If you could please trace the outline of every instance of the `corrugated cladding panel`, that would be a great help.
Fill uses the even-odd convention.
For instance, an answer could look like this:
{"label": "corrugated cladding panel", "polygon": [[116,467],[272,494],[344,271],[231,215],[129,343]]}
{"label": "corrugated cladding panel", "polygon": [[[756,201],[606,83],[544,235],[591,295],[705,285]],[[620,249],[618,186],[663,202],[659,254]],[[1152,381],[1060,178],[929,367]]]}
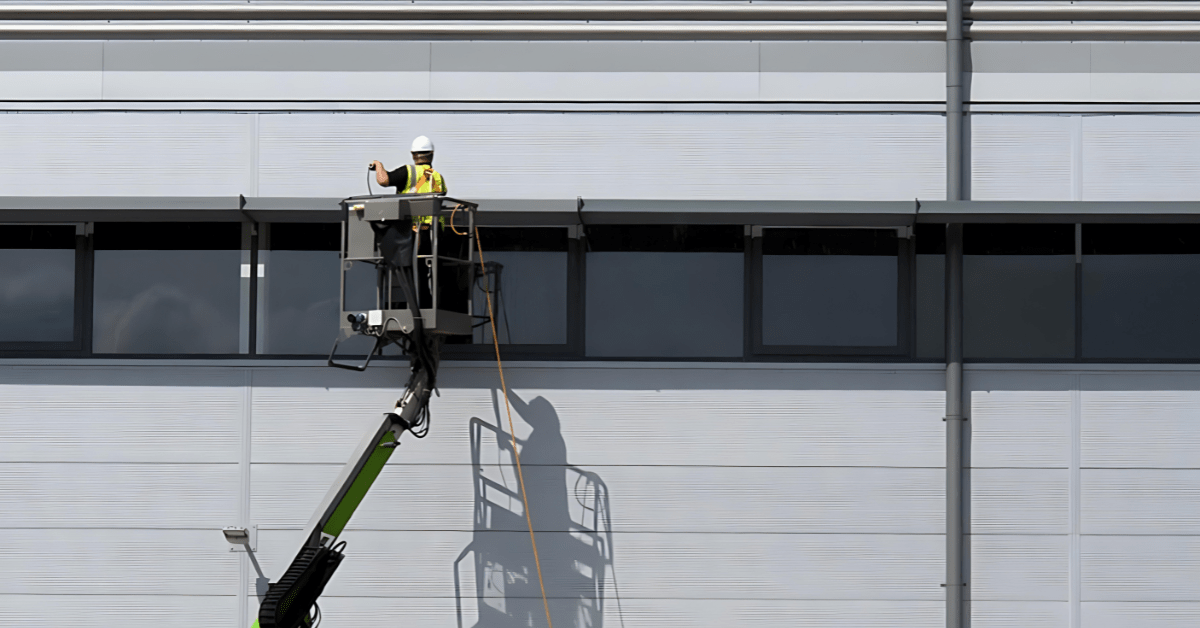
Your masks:
{"label": "corrugated cladding panel", "polygon": [[1068,601],[1068,567],[1069,539],[1064,535],[1014,536],[972,535],[970,539],[971,555],[971,599],[975,601]]}
{"label": "corrugated cladding panel", "polygon": [[1086,601],[1139,602],[1158,602],[1163,601],[1196,602],[1200,599],[1200,536],[1100,536],[1084,535],[1081,540],[1081,565],[1082,599]]}
{"label": "corrugated cladding panel", "polygon": [[1083,602],[1081,606],[1082,625],[1088,628],[1141,628],[1147,626],[1158,628],[1193,628],[1196,624],[1196,618],[1200,616],[1200,602]]}
{"label": "corrugated cladding panel", "polygon": [[0,512],[6,513],[0,520],[0,528],[206,528],[217,529],[235,522],[238,514],[238,468],[236,464],[180,464],[0,463]]}
{"label": "corrugated cladding panel", "polygon": [[[601,612],[591,616],[596,622],[590,625],[649,626],[660,628],[679,628],[749,626],[768,628],[823,628],[842,625],[863,628],[926,628],[944,623],[944,603],[939,601],[754,600],[734,599],[647,599],[628,596],[625,587],[614,593],[609,587]],[[397,625],[435,625],[454,615],[459,608],[453,599],[418,600],[387,598],[323,596],[322,611],[332,625],[358,626],[375,624],[379,617],[397,618]],[[481,613],[492,610],[485,600],[465,598],[461,606],[464,626],[475,626]],[[555,618],[565,612],[578,611],[578,601],[565,607],[562,600],[551,600]],[[532,614],[543,613],[540,600],[532,600],[521,608]],[[580,615],[570,615],[562,625],[579,626],[569,620]]]}
{"label": "corrugated cladding panel", "polygon": [[445,174],[451,193],[469,198],[571,198],[717,199],[740,198],[764,200],[809,199],[887,200],[942,197],[944,190],[944,125],[941,117],[930,115],[716,114],[571,113],[431,114],[328,115],[316,114],[264,115],[260,117],[260,194],[266,196],[341,196],[365,188],[364,165],[377,158],[393,168],[408,160],[407,147],[414,135],[429,135],[438,147],[437,168]]}
{"label": "corrugated cladding panel", "polygon": [[[970,463],[973,468],[989,467],[1067,468],[1070,462],[1070,424],[1072,396],[1067,387],[1072,384],[1068,377],[1045,374],[977,373],[972,371],[970,381],[970,432],[971,436]],[[1056,383],[1063,385],[1061,390],[1043,390]],[[1028,380],[1032,376],[1041,381],[1035,383]],[[1022,375],[1024,382],[1012,375]]]}
{"label": "corrugated cladding panel", "polygon": [[237,596],[169,595],[138,594],[120,595],[0,595],[0,624],[25,628],[61,628],[66,625],[75,628],[160,628],[164,626],[194,625],[211,627],[230,626],[237,613]]}
{"label": "corrugated cladding panel", "polygon": [[254,136],[251,115],[192,113],[121,113],[45,114],[25,113],[0,116],[0,174],[0,186],[5,195],[24,196],[60,195],[75,196],[220,196],[252,193]]}
{"label": "corrugated cladding panel", "polygon": [[[944,570],[943,557],[944,539],[939,535],[859,535],[699,534],[662,532],[658,533],[615,533],[612,538],[612,556],[623,596],[630,598],[663,598],[686,599],[727,598],[751,599],[936,600],[940,598],[939,576]],[[473,551],[518,573],[528,568],[532,596],[538,596],[528,532],[389,532],[359,530],[345,532],[348,557],[327,589],[329,595],[352,595],[430,598],[453,596],[453,568],[459,556]],[[583,591],[575,562],[603,572],[604,562],[587,543],[566,532],[541,532],[536,536],[549,597],[578,596]],[[277,573],[291,559],[299,535],[295,531],[259,531],[260,559],[266,572]]]}
{"label": "corrugated cladding panel", "polygon": [[0,431],[0,462],[236,463],[239,459],[240,428],[244,406],[244,374],[227,369],[65,368],[60,369],[5,367],[0,369]]}
{"label": "corrugated cladding panel", "polygon": [[[516,397],[528,402],[543,396],[558,416],[570,463],[582,466],[616,464],[755,466],[767,461],[779,466],[910,466],[939,467],[942,461],[941,393],[905,390],[757,390],[740,395],[726,390],[546,390],[513,388]],[[367,397],[349,390],[338,391],[281,389],[277,392],[255,389],[254,456],[255,462],[344,462],[365,431],[394,401],[395,392],[371,390],[368,394],[380,396],[378,402],[348,401],[339,407],[337,398]],[[493,404],[493,390],[453,390],[448,382],[442,385],[442,397],[430,404],[435,428],[428,438],[399,457],[407,463],[470,463],[469,419],[476,416],[493,425],[508,425]],[[525,438],[530,428],[522,421],[518,423],[518,437]],[[632,386],[642,372],[626,372]],[[587,386],[585,373],[577,385]],[[356,406],[360,408],[356,417],[349,412]]]}
{"label": "corrugated cladding panel", "polygon": [[[667,530],[682,532],[847,533],[895,533],[942,534],[944,524],[943,472],[939,469],[770,467],[590,466],[586,470],[600,479],[610,494],[611,530],[618,532],[651,532]],[[474,525],[473,468],[468,465],[388,465],[356,514],[348,529],[403,530],[472,530]],[[299,529],[306,523],[340,466],[257,464],[253,468],[252,511],[259,527]],[[561,467],[525,468],[532,512],[539,513],[552,506],[547,480],[557,480],[559,491],[565,486],[573,517],[588,507],[576,473]],[[516,471],[511,465],[487,465],[481,476],[506,480],[516,489]],[[515,519],[505,529],[525,531],[524,519]],[[520,513],[518,499],[512,507]]]}
{"label": "corrugated cladding panel", "polygon": [[1076,118],[1064,116],[1008,115],[988,115],[974,114],[969,117],[971,144],[971,199],[976,200],[1072,200],[1072,136]]}
{"label": "corrugated cladding panel", "polygon": [[[965,604],[970,614],[970,625],[974,628],[1011,628],[1017,626],[1024,628],[1062,628],[1069,625],[1070,609],[1068,602],[1034,601],[1007,601],[971,600]],[[1090,628],[1092,624],[1086,624]]]}
{"label": "corrugated cladding panel", "polygon": [[1200,469],[1083,469],[1081,473],[1081,531],[1085,534],[1123,534],[1200,535]]}
{"label": "corrugated cladding panel", "polygon": [[1088,116],[1083,119],[1083,201],[1190,201],[1200,197],[1200,152],[1196,148],[1200,143],[1200,115],[1122,115],[1118,116]]}
{"label": "corrugated cladding panel", "polygon": [[1200,469],[1200,421],[1195,420],[1200,410],[1200,375],[1189,373],[1161,373],[1157,374],[1121,374],[1088,375],[1083,376],[1081,396],[1081,466],[1095,468],[1183,468]]}
{"label": "corrugated cladding panel", "polygon": [[88,530],[8,529],[0,537],[0,594],[85,595],[90,596],[127,595],[215,596],[236,594],[239,570],[239,555],[231,552],[218,528],[187,530],[143,529],[94,529]]}
{"label": "corrugated cladding panel", "polygon": [[971,532],[977,534],[1064,534],[1068,532],[1069,503],[1068,498],[1068,471],[1041,469],[972,469],[970,473],[971,519]]}

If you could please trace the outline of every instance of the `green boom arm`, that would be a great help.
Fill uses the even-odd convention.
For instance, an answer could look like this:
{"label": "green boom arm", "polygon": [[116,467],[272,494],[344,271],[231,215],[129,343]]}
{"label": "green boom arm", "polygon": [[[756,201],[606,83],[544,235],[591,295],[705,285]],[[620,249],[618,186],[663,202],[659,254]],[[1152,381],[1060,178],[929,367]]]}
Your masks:
{"label": "green boom arm", "polygon": [[400,436],[417,422],[418,417],[428,404],[430,395],[430,374],[426,369],[416,366],[405,393],[392,412],[386,413],[379,425],[365,436],[308,523],[305,539],[298,553],[279,581],[271,584],[260,606],[258,624],[262,628],[309,628],[314,619],[310,612],[329,579],[343,558],[342,549],[345,544],[336,541],[399,443]]}

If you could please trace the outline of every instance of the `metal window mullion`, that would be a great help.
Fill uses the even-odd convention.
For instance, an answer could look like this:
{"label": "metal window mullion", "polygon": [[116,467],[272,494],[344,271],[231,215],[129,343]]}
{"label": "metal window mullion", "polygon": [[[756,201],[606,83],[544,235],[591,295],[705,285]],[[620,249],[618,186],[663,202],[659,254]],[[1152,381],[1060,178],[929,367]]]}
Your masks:
{"label": "metal window mullion", "polygon": [[754,355],[754,329],[756,322],[756,315],[753,304],[753,286],[757,280],[754,273],[753,230],[752,225],[745,225],[743,241],[743,324],[742,328],[743,334],[743,361],[750,361]]}
{"label": "metal window mullion", "polygon": [[747,249],[750,269],[748,273],[747,297],[749,312],[749,337],[751,355],[758,356],[766,355],[763,342],[763,249],[762,226],[752,226],[750,230],[749,245]]}
{"label": "metal window mullion", "polygon": [[247,354],[251,356],[257,355],[258,307],[259,275],[259,254],[260,232],[258,223],[248,223],[249,235],[249,253],[250,275],[248,287]]}
{"label": "metal window mullion", "polygon": [[1075,348],[1074,355],[1076,360],[1082,360],[1083,356],[1083,279],[1082,256],[1082,224],[1076,223],[1075,228],[1075,277],[1074,286],[1075,292],[1074,297],[1074,328]]}
{"label": "metal window mullion", "polygon": [[581,227],[578,232],[574,232],[568,238],[567,275],[567,342],[570,353],[578,357],[584,357],[586,350],[586,233]]}

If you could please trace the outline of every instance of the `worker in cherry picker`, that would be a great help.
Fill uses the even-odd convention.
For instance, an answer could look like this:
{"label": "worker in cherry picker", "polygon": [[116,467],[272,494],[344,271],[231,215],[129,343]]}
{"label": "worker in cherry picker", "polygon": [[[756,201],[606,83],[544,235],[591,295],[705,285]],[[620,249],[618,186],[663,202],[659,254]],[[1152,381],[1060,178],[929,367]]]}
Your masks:
{"label": "worker in cherry picker", "polygon": [[375,172],[376,180],[379,185],[386,187],[396,187],[399,194],[417,194],[434,193],[445,194],[447,190],[443,176],[431,167],[435,150],[432,142],[427,136],[420,136],[412,141],[411,151],[414,164],[403,166],[388,172],[379,160],[372,162],[372,168]]}
{"label": "worker in cherry picker", "polygon": [[[376,182],[383,187],[396,187],[398,194],[446,194],[447,187],[443,176],[432,167],[434,144],[427,136],[419,136],[413,140],[410,149],[414,163],[388,171],[380,161],[374,160],[369,168],[375,171]],[[451,290],[444,286],[442,292],[445,309],[458,308],[465,310],[467,288],[461,272],[443,272],[438,283],[464,284]],[[445,218],[440,218],[439,223],[440,252],[465,257],[468,241],[453,230],[445,230]],[[419,248],[419,254],[428,254],[430,249],[429,229],[432,225],[432,216],[421,216],[413,223],[414,243]],[[422,266],[421,271],[425,278],[419,285],[421,308],[428,302],[431,278],[428,268]]]}

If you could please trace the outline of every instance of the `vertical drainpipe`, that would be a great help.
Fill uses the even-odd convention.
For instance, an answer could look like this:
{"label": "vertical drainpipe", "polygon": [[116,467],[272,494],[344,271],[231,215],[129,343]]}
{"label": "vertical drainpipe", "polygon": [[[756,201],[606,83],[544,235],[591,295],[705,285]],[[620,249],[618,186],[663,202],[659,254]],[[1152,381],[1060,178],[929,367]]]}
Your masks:
{"label": "vertical drainpipe", "polygon": [[[963,224],[948,224],[946,234],[945,294],[946,402],[946,572],[946,628],[962,628],[964,624],[964,597],[966,586],[964,575],[963,500]],[[946,161],[948,202],[965,200],[964,195],[963,36],[963,7],[966,0],[947,0],[946,26],[947,76],[946,127],[947,148]]]}

